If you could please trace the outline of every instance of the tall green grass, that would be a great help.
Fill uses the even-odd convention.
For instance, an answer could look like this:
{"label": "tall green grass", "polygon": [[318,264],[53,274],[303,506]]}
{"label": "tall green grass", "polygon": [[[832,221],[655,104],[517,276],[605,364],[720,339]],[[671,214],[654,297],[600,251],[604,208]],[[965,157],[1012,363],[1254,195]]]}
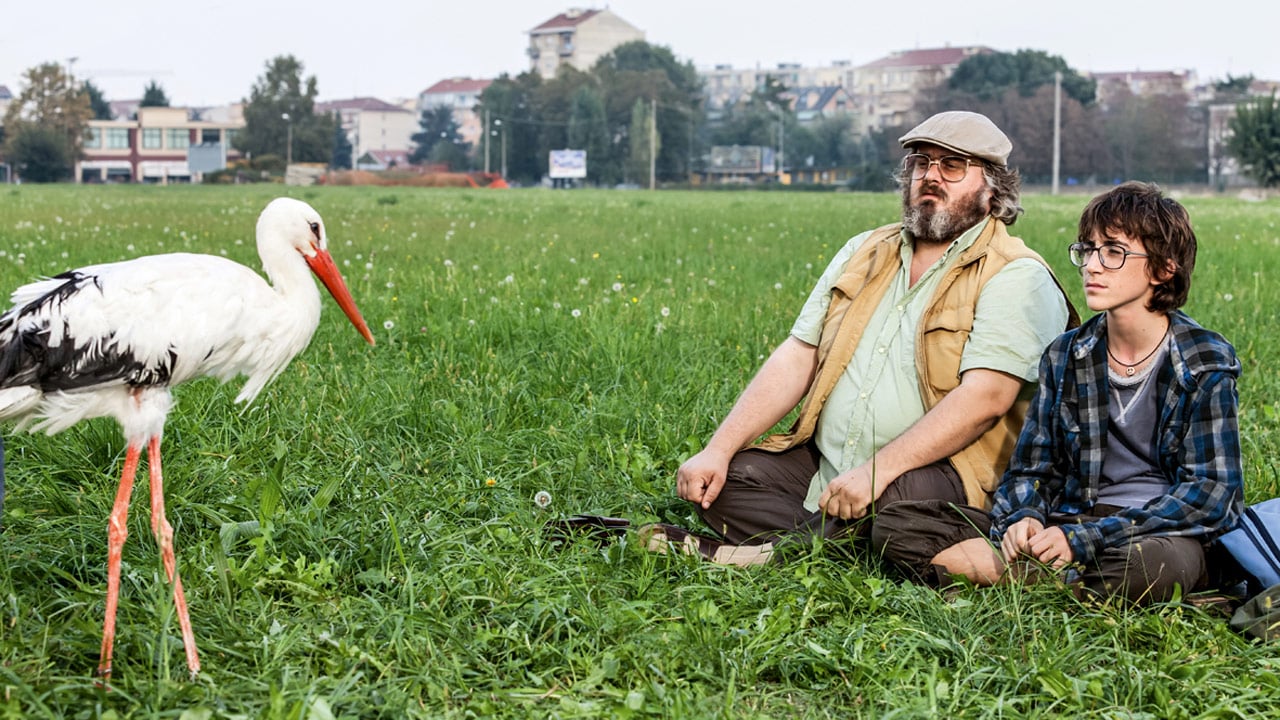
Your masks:
{"label": "tall green grass", "polygon": [[[818,273],[849,236],[897,217],[894,195],[493,191],[291,187],[325,216],[331,249],[379,343],[368,348],[329,302],[312,346],[246,411],[230,404],[238,387],[202,381],[181,388],[165,436],[168,507],[205,672],[186,681],[177,625],[142,500],[131,514],[111,693],[93,686],[103,610],[106,522],[125,445],[110,420],[89,422],[53,438],[10,434],[0,587],[0,715],[16,717],[1059,717],[1262,717],[1280,711],[1280,650],[1244,641],[1214,613],[1179,604],[1140,610],[1076,602],[1060,587],[1007,588],[943,595],[895,580],[868,559],[814,551],[778,568],[732,569],[643,552],[632,543],[552,545],[540,533],[548,519],[584,511],[694,525],[692,513],[673,493],[674,470],[705,440],[764,358],[782,340]],[[257,268],[253,222],[277,188],[23,188],[0,188],[0,289],[85,264],[178,250],[222,254]],[[1230,338],[1243,359],[1241,422],[1250,500],[1280,494],[1280,383],[1275,372],[1280,236],[1275,205],[1196,197],[1187,201],[1201,241],[1189,314]],[[1087,197],[1030,197],[1015,229],[1055,267],[1079,308],[1083,296],[1064,252]],[[532,501],[539,490],[553,497],[545,510]]]}

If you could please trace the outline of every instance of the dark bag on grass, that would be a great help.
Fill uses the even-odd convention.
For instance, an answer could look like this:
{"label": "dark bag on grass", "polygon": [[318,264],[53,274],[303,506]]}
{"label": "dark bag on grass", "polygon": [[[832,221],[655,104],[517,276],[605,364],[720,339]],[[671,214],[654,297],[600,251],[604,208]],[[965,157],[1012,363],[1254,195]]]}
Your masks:
{"label": "dark bag on grass", "polygon": [[1230,621],[1231,626],[1236,630],[1264,641],[1271,641],[1280,638],[1280,585],[1275,585],[1252,597],[1236,610]]}
{"label": "dark bag on grass", "polygon": [[1237,528],[1221,536],[1218,541],[1249,576],[1249,593],[1256,593],[1280,584],[1280,497],[1246,507],[1242,518]]}

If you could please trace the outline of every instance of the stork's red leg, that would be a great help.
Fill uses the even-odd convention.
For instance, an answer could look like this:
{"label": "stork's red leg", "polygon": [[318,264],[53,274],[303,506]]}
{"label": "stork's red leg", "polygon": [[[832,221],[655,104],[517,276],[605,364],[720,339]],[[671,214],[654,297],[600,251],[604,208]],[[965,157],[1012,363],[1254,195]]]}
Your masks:
{"label": "stork's red leg", "polygon": [[109,681],[112,668],[112,656],[119,589],[121,554],[128,533],[126,524],[128,508],[141,449],[139,445],[130,442],[108,527],[108,576],[105,618],[98,676]]}
{"label": "stork's red leg", "polygon": [[160,438],[152,436],[148,445],[151,504],[151,521],[153,532],[160,547],[162,560],[167,577],[173,585],[174,604],[182,634],[189,672],[193,678],[199,671],[199,661],[181,579],[177,571],[173,542],[173,530],[165,515],[161,463]]}

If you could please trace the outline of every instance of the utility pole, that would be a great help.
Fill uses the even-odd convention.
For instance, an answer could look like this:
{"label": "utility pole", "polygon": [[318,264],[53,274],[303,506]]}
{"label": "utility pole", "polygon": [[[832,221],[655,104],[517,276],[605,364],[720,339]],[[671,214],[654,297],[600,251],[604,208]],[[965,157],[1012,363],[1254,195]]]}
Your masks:
{"label": "utility pole", "polygon": [[1051,195],[1057,195],[1059,191],[1060,152],[1061,138],[1061,85],[1062,75],[1061,71],[1055,71],[1054,78],[1055,83],[1054,108],[1053,147],[1052,166],[1052,176]]}
{"label": "utility pole", "polygon": [[656,99],[651,99],[650,135],[649,182],[649,189],[653,191],[656,187]]}
{"label": "utility pole", "polygon": [[286,121],[287,125],[286,158],[286,174],[288,166],[292,164],[292,124],[290,115],[286,112],[281,114],[281,118]]}
{"label": "utility pole", "polygon": [[484,113],[484,137],[485,141],[484,148],[484,171],[487,175],[490,169],[490,156],[489,147],[490,129],[489,125],[490,121],[489,116],[489,111],[487,108]]}

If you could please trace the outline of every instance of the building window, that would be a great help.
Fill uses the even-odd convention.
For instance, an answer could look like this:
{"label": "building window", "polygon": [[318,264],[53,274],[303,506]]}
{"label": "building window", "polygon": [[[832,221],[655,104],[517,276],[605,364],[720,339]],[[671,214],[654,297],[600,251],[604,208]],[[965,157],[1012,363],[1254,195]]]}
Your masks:
{"label": "building window", "polygon": [[142,128],[142,148],[147,149],[160,149],[162,146],[162,132],[160,128]]}
{"label": "building window", "polygon": [[237,133],[237,129],[225,129],[223,132],[223,136],[226,146],[230,149],[235,147],[235,137]]}
{"label": "building window", "polygon": [[201,144],[216,144],[220,142],[220,134],[218,129],[205,128],[201,130]]}
{"label": "building window", "polygon": [[129,149],[129,134],[127,128],[108,128],[106,136],[107,149]]}
{"label": "building window", "polygon": [[190,133],[188,129],[184,128],[170,128],[168,134],[168,147],[175,149],[187,149],[190,145]]}
{"label": "building window", "polygon": [[97,149],[102,147],[102,135],[101,128],[89,127],[86,132],[83,143],[83,147],[87,149]]}

